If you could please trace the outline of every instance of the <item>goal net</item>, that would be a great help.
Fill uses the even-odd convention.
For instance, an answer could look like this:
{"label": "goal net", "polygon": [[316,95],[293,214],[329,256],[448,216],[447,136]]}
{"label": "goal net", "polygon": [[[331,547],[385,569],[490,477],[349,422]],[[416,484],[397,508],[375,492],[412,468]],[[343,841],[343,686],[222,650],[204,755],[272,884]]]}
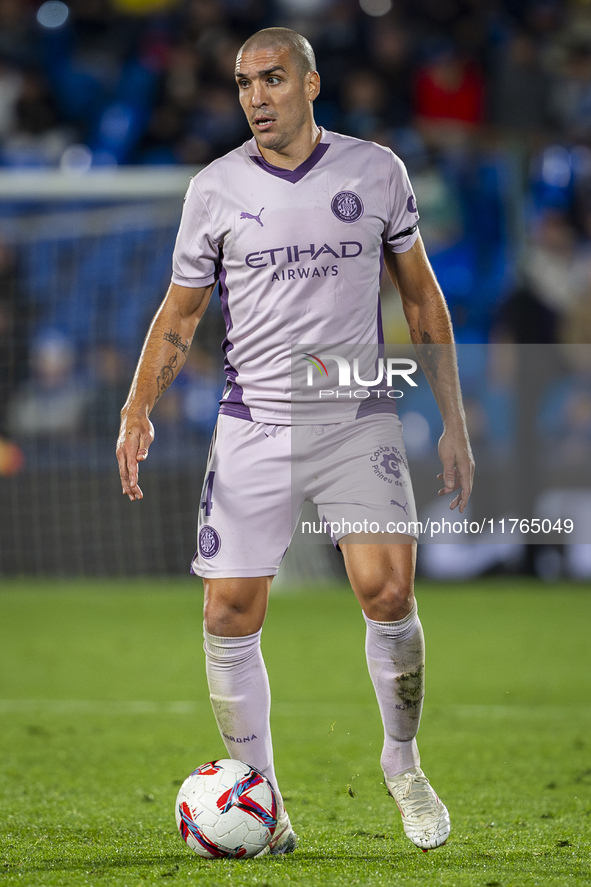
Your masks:
{"label": "goal net", "polygon": [[[179,377],[153,411],[156,439],[140,472],[144,501],[132,503],[122,495],[114,453],[120,414],[148,325],[170,281],[171,258],[184,196],[193,168],[98,171],[76,176],[44,171],[0,172],[0,575],[90,576],[187,574],[196,547],[195,530],[206,457],[224,383],[220,347],[225,331],[218,298],[213,298]],[[430,576],[442,575],[444,560],[484,571],[477,555],[509,564],[527,543],[567,548],[585,564],[567,568],[576,575],[588,576],[591,570],[588,406],[589,346],[570,345],[569,353],[546,346],[493,347],[463,345],[458,348],[464,394],[480,475],[468,520],[479,532],[470,538],[423,535],[419,567]],[[416,398],[400,404],[416,499],[425,520],[448,505],[433,493],[439,466],[436,447],[442,421],[427,385],[421,385]],[[321,581],[342,576],[342,563],[329,544],[292,545],[280,576],[289,581]],[[560,534],[564,520],[575,530]],[[475,543],[468,558],[463,542]]]}
{"label": "goal net", "polygon": [[[172,253],[185,191],[194,168],[178,167],[99,171],[77,176],[48,171],[0,172],[0,575],[91,576],[187,574],[195,551],[197,513],[207,454],[224,382],[220,347],[225,331],[218,298],[212,299],[181,373],[152,413],[157,435],[147,462],[140,467],[144,500],[132,503],[121,494],[115,452],[120,415],[148,325],[170,282]],[[281,572],[284,580],[329,579],[341,572],[332,552],[324,546],[313,551],[291,551]]]}
{"label": "goal net", "polygon": [[76,177],[44,172],[4,173],[0,188],[0,574],[91,575],[186,572],[195,548],[195,517],[204,461],[221,387],[219,351],[221,321],[214,300],[181,379],[155,411],[158,439],[142,472],[145,501],[132,504],[121,495],[114,452],[119,416],[147,327],[170,281],[171,256],[185,191],[193,169],[108,171]]}

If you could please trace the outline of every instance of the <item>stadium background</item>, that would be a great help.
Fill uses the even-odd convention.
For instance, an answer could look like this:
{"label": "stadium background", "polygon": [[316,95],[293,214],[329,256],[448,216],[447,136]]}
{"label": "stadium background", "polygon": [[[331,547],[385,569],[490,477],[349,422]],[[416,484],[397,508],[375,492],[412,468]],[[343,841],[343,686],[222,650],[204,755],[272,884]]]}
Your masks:
{"label": "stadium background", "polygon": [[[322,87],[315,114],[321,126],[388,145],[406,162],[417,194],[423,238],[447,298],[460,345],[477,344],[470,372],[486,374],[495,345],[553,346],[553,356],[566,346],[579,357],[561,362],[557,381],[572,380],[550,403],[542,387],[524,413],[529,394],[501,387],[483,402],[464,378],[477,463],[504,471],[504,448],[528,419],[533,451],[547,429],[566,469],[557,484],[576,489],[587,530],[591,525],[588,489],[591,401],[587,352],[591,328],[591,5],[583,0],[274,0],[72,0],[68,3],[0,0],[0,576],[185,574],[194,549],[194,525],[204,462],[220,389],[222,321],[214,299],[180,378],[154,411],[157,438],[141,474],[146,500],[133,506],[121,497],[113,454],[119,415],[148,322],[168,285],[172,247],[188,176],[249,136],[232,81],[234,58],[243,39],[259,27],[284,24],[307,34],[316,49]],[[418,563],[427,575],[468,576],[498,570],[590,578],[589,545],[557,547],[513,545]],[[421,468],[426,438],[432,449],[438,436],[436,415],[426,403],[409,450],[419,499],[427,501],[433,486]],[[292,553],[285,570],[300,579],[341,575],[329,547]],[[395,292],[384,282],[385,331],[389,342],[408,341]]]}
{"label": "stadium background", "polygon": [[[277,770],[301,844],[293,856],[245,863],[197,861],[182,845],[172,811],[179,784],[196,765],[224,753],[209,703],[200,645],[200,584],[188,577],[202,469],[219,391],[221,320],[213,299],[184,372],[156,409],[157,438],[141,476],[146,499],[133,505],[121,496],[114,454],[118,417],[149,319],[170,280],[170,255],[188,178],[199,166],[248,137],[231,80],[235,52],[244,36],[263,25],[288,24],[308,34],[317,50],[323,89],[316,115],[323,125],[391,144],[409,166],[422,216],[422,234],[449,301],[467,367],[462,379],[478,467],[475,508],[519,490],[519,514],[534,513],[527,478],[541,478],[591,530],[589,331],[591,131],[591,3],[547,0],[181,0],[77,0],[49,3],[0,0],[0,881],[8,887],[143,887],[156,884],[297,887],[483,887],[588,887],[590,870],[591,600],[589,580],[588,542],[565,546],[420,546],[420,612],[428,640],[427,701],[419,738],[424,767],[452,813],[453,835],[445,848],[423,855],[409,843],[380,781],[381,724],[364,660],[363,621],[330,546],[301,546],[290,553],[281,592],[272,596],[262,643],[273,692],[273,725]],[[434,448],[438,419],[425,400],[406,424],[418,497],[429,505],[436,479],[424,469],[424,447]],[[384,313],[389,340],[406,340],[395,292],[384,285]],[[479,382],[492,368],[500,371],[483,398]],[[523,385],[516,384],[515,363],[530,368]],[[517,461],[508,445],[522,438]]]}

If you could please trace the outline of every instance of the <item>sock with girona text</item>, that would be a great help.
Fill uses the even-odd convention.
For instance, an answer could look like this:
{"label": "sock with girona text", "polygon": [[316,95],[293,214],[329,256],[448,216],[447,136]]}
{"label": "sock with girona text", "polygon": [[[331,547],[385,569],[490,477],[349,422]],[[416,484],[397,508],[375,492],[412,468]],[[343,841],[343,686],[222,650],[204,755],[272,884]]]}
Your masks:
{"label": "sock with girona text", "polygon": [[420,766],[420,758],[416,740],[422,709],[424,693],[424,637],[415,602],[410,613],[401,620],[392,622],[375,622],[363,614],[367,625],[366,638],[366,654],[369,672],[375,689],[384,728],[384,743],[381,759],[382,768],[386,777],[392,777],[408,769]]}
{"label": "sock with girona text", "polygon": [[240,760],[254,767],[267,777],[275,790],[279,805],[281,801],[274,770],[270,724],[270,688],[266,669],[260,647],[261,631],[244,637],[225,637],[213,636],[204,629],[204,647],[206,658],[206,670],[212,706],[219,730],[230,758]]}

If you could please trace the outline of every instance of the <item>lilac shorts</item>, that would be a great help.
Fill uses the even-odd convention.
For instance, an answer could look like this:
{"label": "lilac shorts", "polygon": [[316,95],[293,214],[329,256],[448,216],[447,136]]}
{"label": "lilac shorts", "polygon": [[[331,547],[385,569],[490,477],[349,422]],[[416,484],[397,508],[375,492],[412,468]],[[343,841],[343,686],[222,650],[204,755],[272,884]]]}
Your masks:
{"label": "lilac shorts", "polygon": [[221,414],[218,419],[212,440],[199,509],[198,550],[192,563],[192,572],[203,577],[229,578],[275,575],[296,530],[303,505],[306,500],[312,502],[334,543],[353,532],[402,533],[416,538],[416,511],[399,418],[395,415],[381,414],[338,424],[294,426],[257,423]]}

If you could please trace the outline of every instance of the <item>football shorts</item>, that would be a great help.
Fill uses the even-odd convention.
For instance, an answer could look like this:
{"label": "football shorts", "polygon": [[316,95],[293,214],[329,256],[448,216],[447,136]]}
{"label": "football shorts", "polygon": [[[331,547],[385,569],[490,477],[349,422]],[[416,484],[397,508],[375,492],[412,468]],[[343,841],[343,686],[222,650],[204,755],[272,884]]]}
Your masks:
{"label": "football shorts", "polygon": [[299,523],[303,503],[309,500],[316,508],[319,522],[335,544],[352,533],[397,534],[417,537],[416,511],[399,418],[391,414],[378,414],[338,424],[289,426],[262,424],[222,414],[218,418],[211,444],[199,508],[198,549],[192,564],[192,572],[203,577],[231,578],[275,575],[297,527],[297,541],[306,541],[306,522]]}

